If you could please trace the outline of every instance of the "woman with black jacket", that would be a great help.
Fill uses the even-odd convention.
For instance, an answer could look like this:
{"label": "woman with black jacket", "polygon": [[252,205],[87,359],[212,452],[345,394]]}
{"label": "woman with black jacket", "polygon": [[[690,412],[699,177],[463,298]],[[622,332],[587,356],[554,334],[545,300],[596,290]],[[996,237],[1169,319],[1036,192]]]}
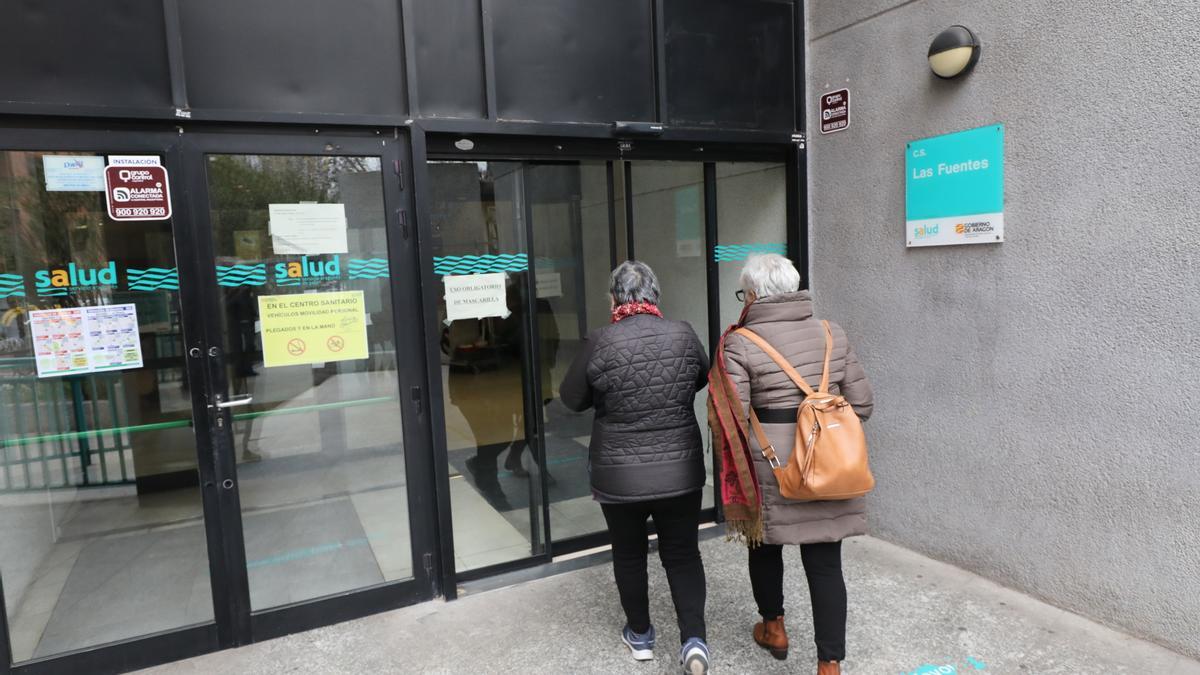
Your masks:
{"label": "woman with black jacket", "polygon": [[658,307],[660,288],[652,269],[639,261],[626,261],[611,274],[612,324],[589,333],[560,386],[560,397],[565,406],[575,411],[596,408],[589,452],[589,467],[594,498],[600,503],[611,535],[614,575],[627,621],[621,636],[636,660],[651,660],[656,633],[649,616],[647,565],[648,535],[647,520],[653,517],[658,537],[660,558],[667,574],[680,632],[680,662],[688,675],[707,674],[709,658],[704,621],[706,586],[698,545],[699,514],[706,473],[702,458],[703,445],[693,406],[696,393],[705,387],[709,364],[706,352],[689,323],[664,319]]}

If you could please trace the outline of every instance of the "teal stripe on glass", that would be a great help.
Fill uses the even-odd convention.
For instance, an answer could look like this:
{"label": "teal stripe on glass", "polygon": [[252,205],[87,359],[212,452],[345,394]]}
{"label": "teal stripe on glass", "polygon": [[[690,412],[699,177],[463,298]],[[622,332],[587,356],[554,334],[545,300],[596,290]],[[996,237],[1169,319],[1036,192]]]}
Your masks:
{"label": "teal stripe on glass", "polygon": [[132,268],[126,270],[128,286],[129,290],[145,291],[164,290],[179,290],[178,272],[176,268],[162,268],[152,267],[144,270]]}
{"label": "teal stripe on glass", "polygon": [[528,258],[526,254],[487,254],[483,255],[447,256],[437,256],[433,257],[435,274],[442,275],[458,275],[503,272],[522,272],[528,270]]}
{"label": "teal stripe on glass", "polygon": [[266,263],[248,265],[237,264],[230,266],[216,265],[217,283],[222,286],[233,287],[246,285],[259,286],[266,284]]}
{"label": "teal stripe on glass", "polygon": [[389,269],[388,260],[383,258],[371,258],[369,259],[351,259],[348,264],[348,275],[350,279],[376,279],[387,278],[389,275]]}
{"label": "teal stripe on glass", "polygon": [[13,274],[0,274],[0,298],[6,298],[12,296],[25,296],[24,280],[21,275]]}
{"label": "teal stripe on glass", "polygon": [[755,254],[772,253],[786,256],[786,243],[756,243],[752,244],[715,245],[713,257],[716,262],[742,261]]}

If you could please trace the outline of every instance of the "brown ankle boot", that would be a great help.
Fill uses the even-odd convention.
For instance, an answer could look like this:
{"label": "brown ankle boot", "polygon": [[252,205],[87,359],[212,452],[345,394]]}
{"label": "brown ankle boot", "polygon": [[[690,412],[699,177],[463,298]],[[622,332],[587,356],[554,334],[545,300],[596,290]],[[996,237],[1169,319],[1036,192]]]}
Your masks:
{"label": "brown ankle boot", "polygon": [[818,664],[818,668],[817,675],[841,675],[840,666],[839,662],[833,661],[820,661]]}
{"label": "brown ankle boot", "polygon": [[768,650],[773,657],[779,660],[787,659],[788,649],[788,642],[783,615],[777,618],[756,623],[753,630],[753,636],[756,643],[763,648]]}

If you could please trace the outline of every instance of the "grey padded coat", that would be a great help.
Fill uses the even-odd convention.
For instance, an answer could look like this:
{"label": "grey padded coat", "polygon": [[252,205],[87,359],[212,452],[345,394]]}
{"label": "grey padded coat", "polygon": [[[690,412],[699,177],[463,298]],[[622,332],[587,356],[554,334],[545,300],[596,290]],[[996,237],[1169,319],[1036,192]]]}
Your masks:
{"label": "grey padded coat", "polygon": [[578,411],[596,407],[589,452],[589,465],[592,489],[598,500],[611,503],[640,501],[682,495],[699,489],[706,483],[702,438],[693,408],[696,393],[707,384],[708,357],[690,324],[644,314],[627,317],[618,322],[590,332],[565,376],[558,395],[567,408]]}
{"label": "grey padded coat", "polygon": [[[784,499],[780,494],[777,481],[754,435],[750,434],[751,453],[763,497],[765,544],[797,544],[839,541],[849,536],[865,534],[867,529],[864,498],[841,501],[797,502]],[[812,300],[807,290],[793,293],[772,295],[752,303],[746,311],[743,325],[763,338],[794,366],[814,389],[820,381],[824,355],[824,328],[813,316]],[[726,367],[744,405],[751,404],[757,409],[796,409],[805,396],[769,356],[746,338],[731,334],[725,342]],[[834,344],[830,365],[830,392],[843,395],[861,419],[866,420],[873,410],[873,394],[862,367],[843,330],[830,321]],[[792,453],[795,423],[764,423],[763,427],[782,464],[786,464]]]}

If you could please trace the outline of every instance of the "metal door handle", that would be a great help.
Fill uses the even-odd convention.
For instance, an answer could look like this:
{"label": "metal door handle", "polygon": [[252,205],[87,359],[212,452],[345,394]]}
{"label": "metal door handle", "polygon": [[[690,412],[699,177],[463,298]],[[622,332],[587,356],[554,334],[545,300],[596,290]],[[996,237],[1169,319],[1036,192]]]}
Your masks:
{"label": "metal door handle", "polygon": [[240,406],[250,404],[253,399],[251,395],[246,395],[241,397],[222,402],[216,403],[215,407],[221,409]]}

